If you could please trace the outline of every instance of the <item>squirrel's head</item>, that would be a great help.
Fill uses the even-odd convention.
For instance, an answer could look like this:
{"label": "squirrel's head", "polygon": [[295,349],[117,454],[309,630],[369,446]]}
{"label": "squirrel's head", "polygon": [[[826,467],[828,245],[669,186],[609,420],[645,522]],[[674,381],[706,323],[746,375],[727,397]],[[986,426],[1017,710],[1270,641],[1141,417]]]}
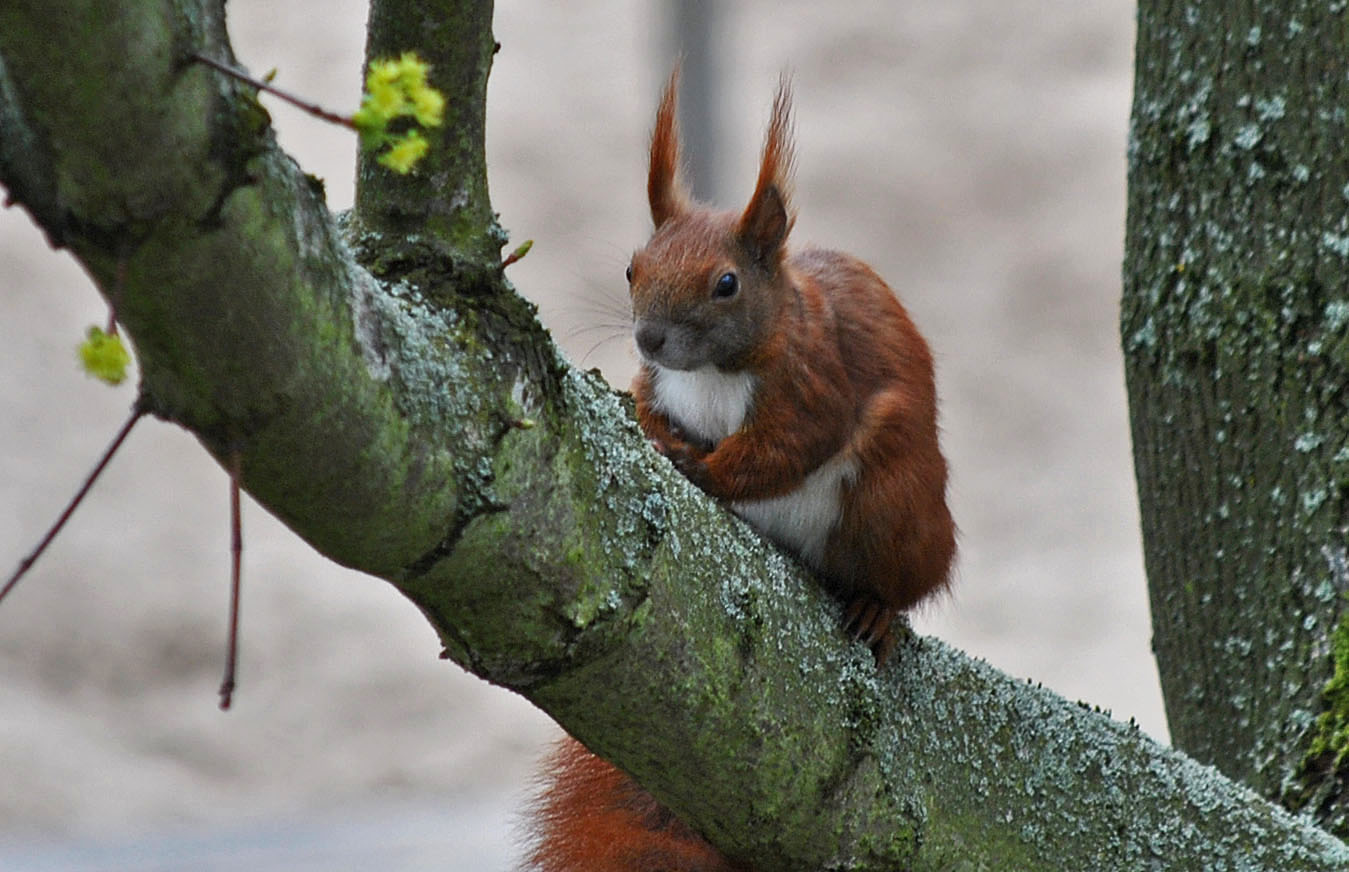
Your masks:
{"label": "squirrel's head", "polygon": [[634,254],[628,272],[636,344],[644,361],[669,369],[692,370],[710,366],[729,372],[751,367],[793,292],[785,264],[785,241],[795,220],[789,203],[792,160],[790,86],[784,75],[777,90],[754,193],[742,213],[715,211],[694,202],[680,179],[676,113],[678,68],[668,82],[657,113],[650,151],[648,194],[655,231],[646,246]]}

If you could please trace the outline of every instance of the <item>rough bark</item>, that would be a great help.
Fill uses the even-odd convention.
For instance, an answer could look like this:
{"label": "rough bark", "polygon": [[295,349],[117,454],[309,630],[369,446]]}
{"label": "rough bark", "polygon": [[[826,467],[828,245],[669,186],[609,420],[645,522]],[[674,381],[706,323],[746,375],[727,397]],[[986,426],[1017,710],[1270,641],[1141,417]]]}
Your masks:
{"label": "rough bark", "polygon": [[[157,414],[191,429],[211,452],[242,451],[247,490],[325,554],[392,582],[427,614],[454,661],[535,701],[591,747],[618,762],[730,854],[769,869],[1135,869],[1149,864],[1314,869],[1349,869],[1345,845],[1135,731],[927,640],[905,635],[888,666],[878,673],[865,650],[841,640],[838,608],[792,563],[694,490],[645,444],[620,397],[563,362],[495,262],[499,240],[473,160],[441,156],[436,171],[374,191],[382,178],[367,172],[358,217],[341,234],[326,212],[318,185],[275,148],[265,114],[248,89],[186,60],[192,50],[228,60],[221,3],[11,0],[0,7],[0,180],[48,232],[86,265],[136,344],[144,399]],[[477,0],[462,0],[437,12],[468,22],[464,53],[410,44],[439,67],[438,81],[482,84],[490,38]],[[397,233],[389,214],[405,226],[420,197],[437,217],[425,233]],[[480,134],[438,137],[433,148],[482,150]],[[370,20],[399,22],[420,6],[385,3]],[[434,200],[445,189],[462,190],[472,203]],[[479,223],[480,240],[465,240],[462,221]]]}
{"label": "rough bark", "polygon": [[1135,98],[1129,156],[1129,201],[1122,324],[1156,649],[1172,736],[1177,746],[1264,794],[1312,811],[1341,836],[1349,832],[1344,739],[1332,735],[1347,722],[1322,693],[1333,672],[1332,637],[1344,618],[1349,518],[1349,244],[1349,166],[1343,54],[1349,27],[1343,4],[1289,0],[1174,4],[1145,0],[1140,4]]}

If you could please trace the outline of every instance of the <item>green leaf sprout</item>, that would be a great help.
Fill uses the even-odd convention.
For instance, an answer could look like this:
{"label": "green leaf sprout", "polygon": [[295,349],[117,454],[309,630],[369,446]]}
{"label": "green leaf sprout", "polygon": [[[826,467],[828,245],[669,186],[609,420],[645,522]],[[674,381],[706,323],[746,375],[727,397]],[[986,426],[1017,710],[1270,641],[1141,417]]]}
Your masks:
{"label": "green leaf sprout", "polygon": [[111,385],[118,385],[125,380],[131,357],[118,334],[105,332],[99,326],[90,326],[87,332],[87,338],[78,347],[81,364],[86,373]]}
{"label": "green leaf sprout", "polygon": [[399,58],[373,61],[368,69],[365,91],[361,105],[351,120],[360,134],[363,148],[370,150],[386,149],[377,158],[379,163],[401,174],[408,174],[429,149],[429,143],[419,128],[411,127],[396,133],[389,129],[399,119],[409,118],[423,127],[439,127],[443,122],[445,100],[442,94],[426,82],[430,66],[413,52],[405,52]]}
{"label": "green leaf sprout", "polygon": [[388,149],[379,155],[377,159],[379,163],[400,174],[407,174],[424,155],[429,147],[429,143],[418,130],[412,130],[400,138],[393,139]]}

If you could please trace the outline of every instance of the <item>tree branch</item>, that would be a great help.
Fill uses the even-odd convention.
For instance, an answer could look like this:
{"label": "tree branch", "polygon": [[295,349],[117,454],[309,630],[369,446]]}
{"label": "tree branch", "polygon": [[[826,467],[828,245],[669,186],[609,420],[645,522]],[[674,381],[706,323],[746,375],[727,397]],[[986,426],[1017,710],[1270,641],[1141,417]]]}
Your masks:
{"label": "tree branch", "polygon": [[384,0],[370,3],[365,63],[414,50],[431,65],[429,82],[446,96],[444,124],[425,133],[430,141],[430,151],[416,173],[394,178],[369,154],[360,155],[355,210],[362,228],[382,235],[378,263],[420,262],[428,248],[457,269],[459,285],[492,284],[506,237],[498,225],[489,201],[484,143],[486,123],[486,83],[496,45],[491,29],[493,2],[434,2],[430,0]]}
{"label": "tree branch", "polygon": [[1317,718],[1326,707],[1322,692],[1336,667],[1334,635],[1346,632],[1346,529],[1349,519],[1349,305],[1344,300],[1344,179],[1349,178],[1343,114],[1325,111],[1346,101],[1344,79],[1322,71],[1341,62],[1344,20],[1315,1],[1291,0],[1253,4],[1202,2],[1183,6],[1146,0],[1140,4],[1131,150],[1122,327],[1156,652],[1172,736],[1177,746],[1297,811],[1305,809],[1341,837],[1349,833],[1349,760],[1332,724],[1347,722],[1342,700],[1328,727]]}
{"label": "tree branch", "polygon": [[[0,179],[56,240],[70,247],[104,288],[117,257],[128,263],[117,311],[139,354],[145,398],[155,413],[191,429],[219,459],[238,445],[245,488],[327,556],[391,581],[424,611],[456,662],[537,702],[592,748],[617,761],[732,856],[753,857],[762,868],[1133,868],[1170,858],[1201,866],[1225,857],[1272,868],[1342,868],[1349,858],[1343,845],[1134,731],[964,657],[935,641],[906,636],[879,675],[865,649],[842,641],[838,609],[799,568],[686,483],[646,445],[622,400],[595,378],[565,366],[525,303],[493,272],[457,269],[497,254],[492,223],[477,224],[483,239],[463,247],[462,229],[429,229],[410,269],[407,238],[389,239],[378,182],[367,171],[353,254],[326,213],[319,188],[278,151],[250,90],[184,59],[194,50],[230,60],[218,4],[24,3],[0,7]],[[487,22],[474,18],[458,38],[479,49],[454,62],[432,56],[449,81],[480,89],[486,75]],[[431,190],[395,188],[395,218]],[[71,22],[104,21],[96,32]]]}

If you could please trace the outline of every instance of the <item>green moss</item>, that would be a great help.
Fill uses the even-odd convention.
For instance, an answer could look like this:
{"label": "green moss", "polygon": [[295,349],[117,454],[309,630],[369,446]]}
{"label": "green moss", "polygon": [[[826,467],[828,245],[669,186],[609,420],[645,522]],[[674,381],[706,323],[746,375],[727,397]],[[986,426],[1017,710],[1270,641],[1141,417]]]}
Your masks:
{"label": "green moss", "polygon": [[1342,613],[1331,638],[1333,666],[1333,674],[1322,690],[1321,697],[1325,709],[1317,719],[1312,740],[1307,753],[1307,760],[1318,758],[1325,754],[1334,754],[1334,768],[1340,768],[1349,752],[1349,613]]}

